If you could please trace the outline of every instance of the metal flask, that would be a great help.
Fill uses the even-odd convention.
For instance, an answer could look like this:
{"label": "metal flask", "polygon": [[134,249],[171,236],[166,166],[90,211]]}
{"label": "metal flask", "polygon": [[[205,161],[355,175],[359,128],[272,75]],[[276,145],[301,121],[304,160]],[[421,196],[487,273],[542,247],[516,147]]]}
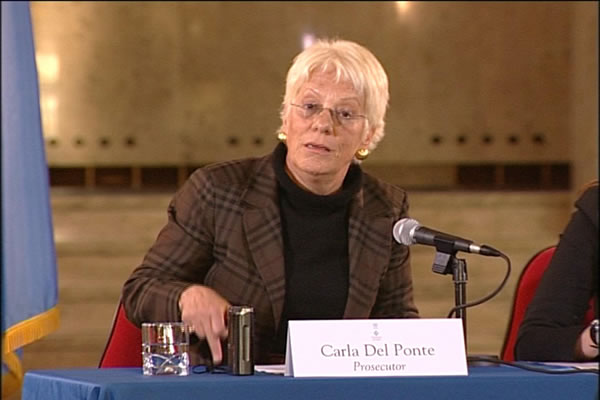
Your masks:
{"label": "metal flask", "polygon": [[253,307],[245,306],[231,306],[228,310],[228,361],[230,373],[234,375],[254,375],[254,370],[253,344],[254,328],[254,311]]}

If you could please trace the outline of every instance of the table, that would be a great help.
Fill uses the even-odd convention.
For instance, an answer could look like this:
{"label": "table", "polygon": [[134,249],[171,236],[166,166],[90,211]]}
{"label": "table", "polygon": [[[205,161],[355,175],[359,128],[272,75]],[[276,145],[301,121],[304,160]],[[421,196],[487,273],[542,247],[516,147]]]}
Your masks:
{"label": "table", "polygon": [[304,399],[317,400],[340,399],[408,399],[413,400],[428,399],[480,399],[575,400],[598,399],[598,375],[591,373],[556,375],[528,371],[508,366],[469,367],[469,376],[400,377],[312,378],[297,378],[261,373],[250,376],[234,376],[226,374],[194,374],[187,376],[143,376],[140,368],[74,369],[52,370],[34,370],[26,373],[22,393],[22,400],[114,400],[243,399],[283,399],[287,400]]}

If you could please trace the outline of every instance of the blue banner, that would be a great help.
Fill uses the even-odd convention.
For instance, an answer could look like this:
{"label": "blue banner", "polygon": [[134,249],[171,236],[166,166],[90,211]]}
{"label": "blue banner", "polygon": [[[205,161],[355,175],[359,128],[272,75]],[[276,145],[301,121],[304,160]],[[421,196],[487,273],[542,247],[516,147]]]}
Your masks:
{"label": "blue banner", "polygon": [[1,83],[2,98],[1,103],[2,129],[1,144],[1,195],[2,289],[1,309],[2,331],[2,398],[19,389],[23,378],[23,368],[21,362],[22,347],[41,338],[56,329],[59,323],[59,315],[57,307],[58,293],[56,260],[49,195],[49,181],[41,125],[38,80],[29,2],[11,1],[2,1],[1,6],[1,50],[2,54]]}

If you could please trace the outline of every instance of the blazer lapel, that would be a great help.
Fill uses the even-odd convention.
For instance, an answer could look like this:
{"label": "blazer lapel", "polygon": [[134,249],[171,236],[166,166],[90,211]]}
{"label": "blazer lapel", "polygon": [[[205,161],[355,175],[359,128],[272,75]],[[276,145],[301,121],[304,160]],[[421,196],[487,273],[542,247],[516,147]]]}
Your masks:
{"label": "blazer lapel", "polygon": [[277,184],[271,165],[271,157],[268,157],[244,195],[244,199],[247,205],[243,215],[243,226],[251,256],[263,280],[272,307],[275,329],[278,329],[283,307],[285,294],[285,274],[281,218],[277,201]]}
{"label": "blazer lapel", "polygon": [[349,222],[349,260],[350,264],[349,279],[349,291],[344,316],[348,318],[368,318],[371,310],[375,303],[380,281],[389,260],[391,249],[391,230],[389,235],[383,234],[391,224],[391,217],[372,215],[362,208],[362,201],[360,197],[352,205]]}
{"label": "blazer lapel", "polygon": [[[276,331],[279,326],[285,298],[285,268],[281,218],[278,204],[277,183],[271,164],[272,158],[267,156],[244,195],[246,205],[243,217],[243,226],[251,256],[263,280],[272,308]],[[351,205],[348,233],[349,241],[349,289],[344,318],[368,318],[377,296],[381,278],[388,264],[391,251],[391,235],[392,217],[376,206],[364,207],[364,192],[360,191]],[[389,235],[384,234],[389,230]]]}

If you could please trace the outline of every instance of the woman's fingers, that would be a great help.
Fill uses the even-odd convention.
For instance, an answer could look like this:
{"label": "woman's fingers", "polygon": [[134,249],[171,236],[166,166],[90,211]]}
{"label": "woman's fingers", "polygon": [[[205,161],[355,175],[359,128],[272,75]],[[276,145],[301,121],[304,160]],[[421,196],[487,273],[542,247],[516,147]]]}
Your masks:
{"label": "woman's fingers", "polygon": [[186,289],[182,294],[180,298],[179,304],[182,316],[182,321],[185,322],[198,337],[206,339],[208,343],[215,364],[221,363],[223,356],[220,339],[227,337],[227,329],[225,323],[225,317],[229,304],[226,300],[213,290],[205,286],[195,285]]}

